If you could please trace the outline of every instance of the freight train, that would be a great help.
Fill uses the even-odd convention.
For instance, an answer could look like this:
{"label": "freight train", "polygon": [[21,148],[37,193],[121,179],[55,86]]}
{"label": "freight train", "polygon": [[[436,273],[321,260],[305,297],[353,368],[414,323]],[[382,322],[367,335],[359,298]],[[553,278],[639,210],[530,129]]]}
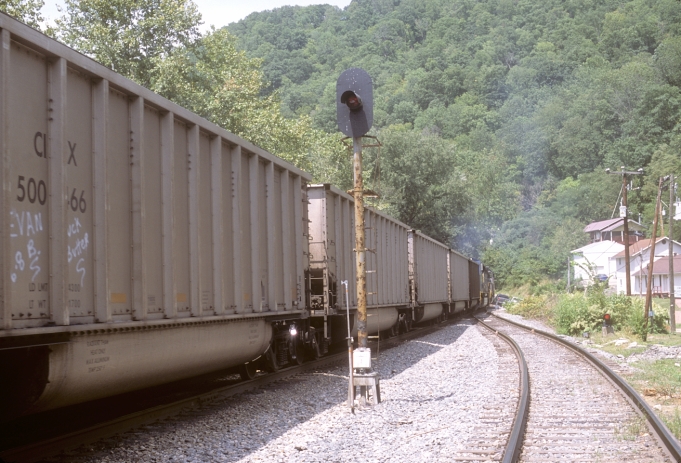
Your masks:
{"label": "freight train", "polygon": [[[251,377],[259,367],[275,370],[306,356],[322,356],[335,344],[345,342],[347,328],[346,309],[356,316],[353,220],[353,199],[330,185],[310,185],[311,175],[7,16],[0,13],[0,147],[3,166],[0,194],[0,417],[6,418],[70,405],[236,366],[244,377]],[[389,334],[487,304],[493,294],[493,278],[487,268],[379,211],[366,208],[368,323],[370,333]],[[349,281],[348,299],[340,283]]]}

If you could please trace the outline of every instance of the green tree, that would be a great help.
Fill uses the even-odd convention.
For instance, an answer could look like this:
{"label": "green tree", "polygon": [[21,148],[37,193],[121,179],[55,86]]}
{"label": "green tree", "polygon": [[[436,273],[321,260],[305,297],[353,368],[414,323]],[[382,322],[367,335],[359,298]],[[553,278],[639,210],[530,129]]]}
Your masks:
{"label": "green tree", "polygon": [[[247,57],[245,53],[236,49],[236,38],[224,29],[213,29],[191,46],[178,48],[164,59],[157,61],[157,66],[151,86],[153,90],[263,148],[305,169],[311,169],[314,156],[333,156],[342,149],[338,138],[312,128],[310,117],[305,116],[292,119],[284,118],[277,92],[262,97],[265,83],[261,67],[262,60]],[[327,170],[322,169],[325,177],[334,176]],[[324,138],[335,140],[335,145]],[[322,166],[318,161],[315,165]]]}
{"label": "green tree", "polygon": [[461,186],[464,182],[463,173],[457,168],[454,146],[435,135],[422,134],[397,128],[383,130],[379,135],[383,145],[381,152],[381,175],[382,195],[380,206],[403,222],[444,243],[448,243],[453,234],[452,219],[464,210],[469,199]]}
{"label": "green tree", "polygon": [[57,37],[65,43],[78,50],[117,72],[147,87],[152,87],[159,61],[170,56],[177,47],[189,47],[200,37],[198,28],[201,23],[201,16],[195,4],[190,0],[66,0],[66,14],[57,20]]}
{"label": "green tree", "polygon": [[41,28],[40,23],[44,21],[40,11],[44,5],[44,0],[0,0],[0,11],[1,11],[34,28],[40,30]]}

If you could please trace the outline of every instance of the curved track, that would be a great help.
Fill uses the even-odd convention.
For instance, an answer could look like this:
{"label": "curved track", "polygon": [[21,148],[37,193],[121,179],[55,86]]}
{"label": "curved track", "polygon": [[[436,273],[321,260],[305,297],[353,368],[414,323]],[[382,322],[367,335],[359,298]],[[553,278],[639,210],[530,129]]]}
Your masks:
{"label": "curved track", "polygon": [[[258,376],[251,380],[214,389],[160,405],[130,413],[89,426],[63,435],[59,435],[36,442],[31,442],[19,447],[0,450],[0,462],[36,462],[52,455],[143,426],[178,414],[188,408],[209,406],[211,402],[257,388],[264,387],[273,382],[305,372],[341,362],[347,362],[348,356],[347,349],[300,365],[291,366],[273,373]],[[391,348],[403,342],[429,334],[449,324],[452,320],[441,324],[419,328],[389,339],[380,341],[379,350]],[[377,350],[376,341],[369,344],[373,351]]]}
{"label": "curved track", "polygon": [[[494,316],[487,316],[485,322],[495,330],[504,332],[514,339],[522,350],[527,360],[530,378],[530,405],[526,428],[515,449],[510,441],[503,461],[544,462],[648,462],[655,463],[681,461],[681,446],[637,393],[608,367],[592,355],[554,335],[537,330]],[[523,419],[516,419],[513,427],[522,426]],[[519,456],[516,460],[506,460],[511,453]],[[512,433],[523,431],[514,429]]]}
{"label": "curved track", "polygon": [[512,338],[498,331],[478,319],[479,324],[487,328],[482,333],[494,346],[498,356],[498,369],[495,392],[489,402],[483,405],[485,412],[475,430],[475,438],[469,439],[453,457],[451,461],[501,461],[505,463],[515,462],[522,443],[522,438],[529,408],[529,374],[522,351]]}

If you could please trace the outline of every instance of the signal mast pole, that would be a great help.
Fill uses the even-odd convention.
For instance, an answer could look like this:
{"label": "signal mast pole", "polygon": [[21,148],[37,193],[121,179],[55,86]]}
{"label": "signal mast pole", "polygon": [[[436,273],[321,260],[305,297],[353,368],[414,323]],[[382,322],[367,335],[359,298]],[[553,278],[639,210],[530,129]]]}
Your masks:
{"label": "signal mast pole", "polygon": [[339,130],[353,140],[353,166],[354,186],[353,190],[355,221],[356,287],[357,295],[357,324],[358,350],[353,352],[352,367],[355,371],[352,375],[350,387],[349,402],[353,402],[356,387],[359,386],[364,401],[370,397],[368,391],[373,388],[374,403],[380,403],[380,384],[378,373],[372,370],[371,361],[371,353],[368,347],[367,317],[366,268],[366,252],[364,212],[364,188],[362,172],[362,137],[367,134],[373,123],[373,86],[371,78],[367,72],[360,68],[351,68],[342,72],[337,81],[336,87],[337,119]]}
{"label": "signal mast pole", "polygon": [[358,342],[358,347],[363,348],[367,348],[367,315],[366,280],[366,260],[365,239],[364,206],[363,199],[364,195],[364,191],[362,171],[362,137],[353,137],[353,150],[354,192],[355,232],[357,300]]}

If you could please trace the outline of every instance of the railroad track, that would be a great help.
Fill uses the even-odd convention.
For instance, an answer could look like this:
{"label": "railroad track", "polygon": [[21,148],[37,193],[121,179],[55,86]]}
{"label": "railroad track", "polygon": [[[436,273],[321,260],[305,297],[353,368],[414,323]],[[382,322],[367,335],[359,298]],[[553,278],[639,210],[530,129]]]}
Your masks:
{"label": "railroad track", "polygon": [[[589,353],[554,335],[487,314],[477,317],[479,322],[492,331],[509,336],[521,350],[527,363],[530,384],[529,391],[520,391],[516,418],[511,431],[500,435],[505,447],[504,451],[491,455],[488,461],[557,462],[647,462],[656,463],[681,461],[681,446],[665,426],[637,393],[621,378],[602,362]],[[529,399],[525,408],[522,398],[527,392]],[[501,348],[499,357],[505,357],[507,348]],[[482,458],[470,458],[469,461],[478,461]],[[521,437],[514,441],[513,436]]]}
{"label": "railroad track", "polygon": [[[28,463],[40,461],[53,455],[139,428],[157,421],[177,415],[188,409],[210,406],[212,402],[265,386],[280,380],[313,370],[322,368],[348,361],[347,349],[312,361],[282,369],[276,372],[258,376],[251,380],[232,384],[178,400],[133,412],[67,433],[13,448],[0,450],[0,463]],[[456,321],[453,319],[437,325],[416,328],[410,331],[388,339],[380,340],[379,349],[384,350],[396,346],[404,342],[430,334]],[[369,342],[372,352],[376,350],[377,342]]]}
{"label": "railroad track", "polygon": [[465,442],[453,457],[451,461],[501,461],[508,463],[516,461],[517,453],[526,422],[529,397],[529,378],[527,366],[522,352],[513,339],[490,328],[481,332],[494,346],[498,356],[498,373],[496,377],[495,392],[489,402],[483,405],[484,413],[481,417],[472,438]]}

